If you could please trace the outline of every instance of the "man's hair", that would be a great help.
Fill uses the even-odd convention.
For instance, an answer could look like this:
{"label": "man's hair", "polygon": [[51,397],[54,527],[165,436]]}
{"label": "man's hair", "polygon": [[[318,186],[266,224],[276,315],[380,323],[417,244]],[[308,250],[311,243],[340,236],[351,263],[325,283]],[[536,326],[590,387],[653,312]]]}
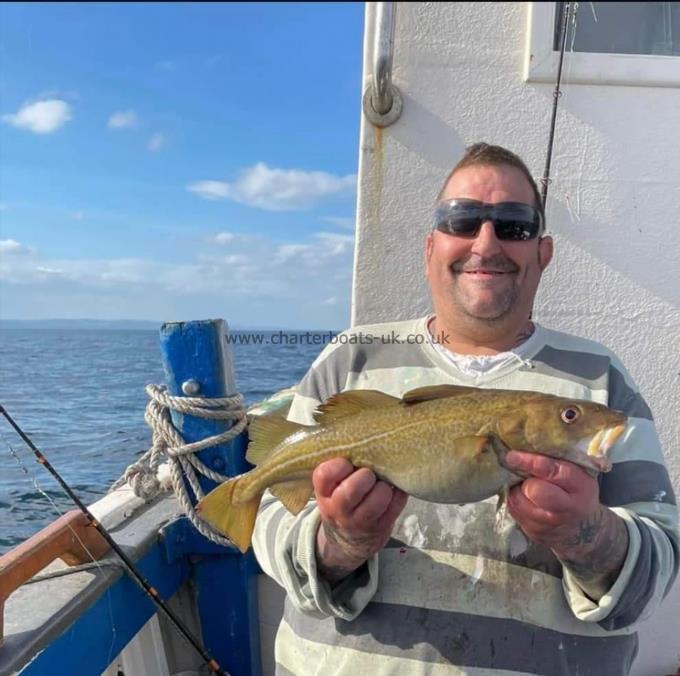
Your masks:
{"label": "man's hair", "polygon": [[437,197],[437,203],[441,200],[447,185],[456,172],[470,166],[499,166],[508,165],[520,170],[527,180],[533,190],[535,206],[541,214],[544,225],[545,223],[545,216],[543,203],[535,180],[520,157],[503,147],[482,142],[478,142],[467,147],[462,157],[448,175]]}

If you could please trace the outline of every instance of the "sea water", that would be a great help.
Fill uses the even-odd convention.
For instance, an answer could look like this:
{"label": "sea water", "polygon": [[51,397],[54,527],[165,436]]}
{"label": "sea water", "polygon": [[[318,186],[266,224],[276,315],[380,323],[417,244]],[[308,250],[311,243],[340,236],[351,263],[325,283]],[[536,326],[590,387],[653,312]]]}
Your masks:
{"label": "sea water", "polygon": [[[43,452],[86,505],[102,497],[130,464],[150,447],[151,433],[143,418],[148,399],[144,388],[148,383],[165,384],[160,355],[158,331],[141,330],[0,329],[0,402]],[[45,526],[74,505],[3,418],[0,422],[0,553],[5,552]],[[260,345],[244,339],[232,345],[237,387],[248,405],[258,402],[276,391],[297,384],[332,334],[313,332],[321,338],[312,340],[310,334],[269,332],[251,333],[233,332],[232,337],[262,335]],[[34,482],[51,497],[53,504],[38,491]]]}

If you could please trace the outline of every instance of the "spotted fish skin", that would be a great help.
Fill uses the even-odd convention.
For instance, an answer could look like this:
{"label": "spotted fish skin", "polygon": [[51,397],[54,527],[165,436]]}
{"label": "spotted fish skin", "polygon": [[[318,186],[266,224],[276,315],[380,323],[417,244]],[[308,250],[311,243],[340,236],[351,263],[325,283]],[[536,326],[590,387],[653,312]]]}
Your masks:
{"label": "spotted fish skin", "polygon": [[355,390],[335,395],[315,411],[316,426],[303,426],[280,419],[260,417],[250,427],[251,441],[246,457],[258,467],[219,486],[198,504],[200,515],[235,542],[243,552],[249,545],[257,509],[264,490],[270,489],[293,514],[299,512],[313,494],[311,475],[320,463],[342,456],[356,467],[369,467],[377,477],[420,499],[441,503],[469,503],[487,499],[524,479],[505,467],[505,453],[514,448],[571,461],[593,472],[610,470],[607,452],[625,428],[626,416],[597,403],[532,392],[485,389],[443,385],[415,389],[399,399],[371,390]]}

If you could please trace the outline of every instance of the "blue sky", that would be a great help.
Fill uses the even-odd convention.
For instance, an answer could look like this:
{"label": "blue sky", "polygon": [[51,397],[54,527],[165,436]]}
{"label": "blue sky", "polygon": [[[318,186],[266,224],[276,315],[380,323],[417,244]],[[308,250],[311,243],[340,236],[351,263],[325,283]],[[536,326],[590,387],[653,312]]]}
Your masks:
{"label": "blue sky", "polygon": [[224,317],[232,324],[312,328],[345,328],[349,319],[359,134],[364,3],[198,4],[25,4],[0,4],[0,318],[72,318],[173,320]]}

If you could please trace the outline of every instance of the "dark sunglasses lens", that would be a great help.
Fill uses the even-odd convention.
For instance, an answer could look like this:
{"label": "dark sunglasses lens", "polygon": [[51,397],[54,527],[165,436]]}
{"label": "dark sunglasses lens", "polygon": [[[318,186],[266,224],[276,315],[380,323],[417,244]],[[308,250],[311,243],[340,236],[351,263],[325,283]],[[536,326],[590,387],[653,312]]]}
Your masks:
{"label": "dark sunglasses lens", "polygon": [[451,205],[445,205],[438,208],[436,214],[436,228],[441,231],[450,234],[458,236],[474,236],[477,232],[481,224],[481,213],[479,207],[471,205],[455,204]]}
{"label": "dark sunglasses lens", "polygon": [[533,239],[538,235],[540,228],[540,215],[536,209],[528,205],[522,204],[513,204],[505,203],[493,209],[492,219],[494,223],[496,236],[501,240],[522,241]]}
{"label": "dark sunglasses lens", "polygon": [[499,240],[522,241],[533,239],[538,233],[538,227],[533,222],[514,220],[507,220],[497,219],[495,222],[495,232],[496,236]]}
{"label": "dark sunglasses lens", "polygon": [[488,219],[493,222],[496,236],[499,240],[514,241],[523,241],[533,239],[539,234],[541,226],[541,218],[538,210],[528,204],[506,202],[495,205],[486,205],[472,200],[468,202],[453,201],[441,205],[436,209],[435,225],[436,229],[449,234],[461,237],[472,237],[476,236],[483,221]]}
{"label": "dark sunglasses lens", "polygon": [[459,236],[474,236],[477,232],[481,224],[481,220],[479,216],[466,217],[461,215],[446,218],[442,224],[444,226],[439,228],[451,234]]}

